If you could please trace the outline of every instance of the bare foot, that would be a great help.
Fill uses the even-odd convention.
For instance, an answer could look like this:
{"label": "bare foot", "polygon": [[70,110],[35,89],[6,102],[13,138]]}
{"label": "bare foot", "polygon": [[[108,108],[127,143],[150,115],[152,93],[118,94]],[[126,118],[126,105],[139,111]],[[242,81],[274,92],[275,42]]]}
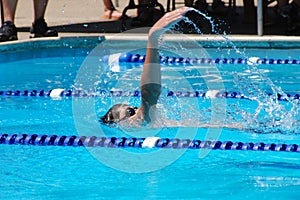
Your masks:
{"label": "bare foot", "polygon": [[105,19],[113,19],[117,20],[121,19],[122,15],[122,13],[117,10],[108,10],[106,11],[105,11],[103,16],[101,16]]}

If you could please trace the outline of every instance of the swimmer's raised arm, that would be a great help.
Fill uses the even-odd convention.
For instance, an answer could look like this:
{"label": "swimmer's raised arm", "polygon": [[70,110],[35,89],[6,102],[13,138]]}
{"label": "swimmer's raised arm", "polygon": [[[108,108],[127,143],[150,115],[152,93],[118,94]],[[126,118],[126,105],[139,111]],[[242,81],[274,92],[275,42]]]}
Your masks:
{"label": "swimmer's raised arm", "polygon": [[148,34],[148,41],[145,61],[142,74],[140,83],[142,100],[140,108],[137,113],[138,117],[142,119],[147,122],[153,120],[154,115],[151,115],[151,110],[156,108],[155,107],[161,92],[161,71],[159,54],[158,49],[158,44],[160,36],[169,28],[173,25],[180,21],[185,13],[191,9],[187,7],[184,7],[165,14],[160,20],[158,20],[150,30]]}
{"label": "swimmer's raised arm", "polygon": [[100,117],[99,121],[105,124],[119,124],[124,123],[127,125],[138,126],[145,122],[148,123],[154,120],[154,115],[152,114],[156,107],[157,102],[161,92],[161,74],[160,61],[158,49],[158,45],[160,36],[169,28],[173,25],[180,21],[185,13],[192,8],[184,7],[165,14],[160,20],[158,20],[150,30],[148,34],[148,41],[145,60],[142,74],[140,83],[141,93],[141,104],[140,109],[126,104],[117,104],[111,107],[105,115]]}

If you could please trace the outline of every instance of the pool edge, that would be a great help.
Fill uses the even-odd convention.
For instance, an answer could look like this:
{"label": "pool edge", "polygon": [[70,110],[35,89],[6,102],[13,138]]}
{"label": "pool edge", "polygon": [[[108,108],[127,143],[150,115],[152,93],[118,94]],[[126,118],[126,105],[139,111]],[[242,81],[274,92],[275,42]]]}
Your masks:
{"label": "pool edge", "polygon": [[[147,34],[121,33],[116,34],[102,34],[90,36],[91,35],[81,36],[65,36],[49,38],[39,38],[15,41],[7,42],[0,44],[0,52],[3,53],[3,52],[20,51],[26,49],[39,49],[43,48],[66,47],[74,48],[85,47],[95,47],[102,42],[106,40],[117,41],[147,41]],[[231,35],[227,36],[219,35],[194,35],[192,34],[188,35],[184,35],[187,37],[182,37],[182,35],[176,35],[167,35],[165,38],[170,41],[179,41],[192,40],[198,42],[202,46],[206,48],[226,47],[230,47],[228,44],[232,43],[235,46],[241,48],[300,48],[300,37],[296,36],[264,36],[242,35]]]}

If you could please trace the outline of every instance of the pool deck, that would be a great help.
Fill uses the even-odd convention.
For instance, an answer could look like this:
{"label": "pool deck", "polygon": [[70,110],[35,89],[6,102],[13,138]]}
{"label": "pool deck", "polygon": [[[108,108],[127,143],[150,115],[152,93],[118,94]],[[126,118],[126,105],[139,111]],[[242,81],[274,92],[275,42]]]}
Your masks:
{"label": "pool deck", "polygon": [[[49,1],[45,17],[48,25],[59,31],[59,36],[62,37],[87,36],[108,36],[112,34],[120,32],[121,21],[106,19],[102,18],[103,12],[103,0],[57,0],[53,1]],[[256,36],[256,29],[255,27],[256,23],[249,24],[243,23],[242,14],[243,16],[242,0],[237,0],[237,6],[238,16],[236,21],[232,25],[231,33],[229,37],[231,40],[244,41],[263,41],[268,42],[273,40],[282,41],[286,41],[286,40],[299,42],[300,40],[296,33],[294,36],[288,36],[281,34],[274,26],[273,29],[274,34],[266,27],[266,36]],[[19,0],[16,13],[15,23],[18,28],[18,34],[19,40],[16,42],[25,41],[30,41],[34,39],[29,39],[29,29],[31,25],[33,17],[33,5],[32,1],[28,2],[28,0]],[[121,11],[127,6],[129,0],[119,0],[119,6],[116,8]],[[135,16],[135,10],[130,10],[126,13],[131,17]],[[166,0],[158,0],[166,9]],[[145,37],[145,34],[141,34],[141,37]],[[253,27],[250,30],[249,27]],[[178,7],[182,5],[177,5]]]}

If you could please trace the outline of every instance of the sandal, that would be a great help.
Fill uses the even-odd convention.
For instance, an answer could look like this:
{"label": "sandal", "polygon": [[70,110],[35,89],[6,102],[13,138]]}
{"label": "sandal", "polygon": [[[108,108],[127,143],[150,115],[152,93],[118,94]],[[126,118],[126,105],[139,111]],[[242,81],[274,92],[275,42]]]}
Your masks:
{"label": "sandal", "polygon": [[108,10],[106,11],[105,11],[103,16],[101,17],[105,19],[109,19],[120,20],[122,17],[122,13],[117,10]]}

